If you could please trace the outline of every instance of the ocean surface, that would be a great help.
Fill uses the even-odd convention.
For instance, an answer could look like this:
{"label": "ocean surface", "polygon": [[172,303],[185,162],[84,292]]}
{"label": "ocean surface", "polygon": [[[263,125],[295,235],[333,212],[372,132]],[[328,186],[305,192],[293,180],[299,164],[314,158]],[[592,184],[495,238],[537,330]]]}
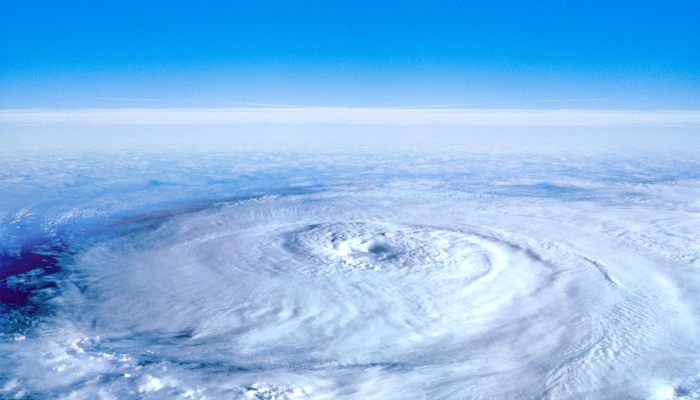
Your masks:
{"label": "ocean surface", "polygon": [[700,397],[700,156],[689,154],[532,154],[393,152],[107,152],[0,153],[0,398],[128,399],[691,399]]}

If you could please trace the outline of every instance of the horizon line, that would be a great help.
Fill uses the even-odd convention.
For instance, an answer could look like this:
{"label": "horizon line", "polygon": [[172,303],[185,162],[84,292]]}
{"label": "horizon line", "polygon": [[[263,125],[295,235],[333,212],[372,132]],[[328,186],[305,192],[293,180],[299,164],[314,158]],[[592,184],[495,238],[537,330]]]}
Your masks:
{"label": "horizon line", "polygon": [[488,126],[608,126],[633,125],[700,126],[700,110],[662,109],[651,110],[619,109],[566,109],[500,108],[402,107],[274,106],[255,107],[181,108],[175,107],[72,108],[50,109],[40,108],[0,109],[0,125],[254,125],[261,124],[284,125],[323,124],[336,125],[427,125]]}

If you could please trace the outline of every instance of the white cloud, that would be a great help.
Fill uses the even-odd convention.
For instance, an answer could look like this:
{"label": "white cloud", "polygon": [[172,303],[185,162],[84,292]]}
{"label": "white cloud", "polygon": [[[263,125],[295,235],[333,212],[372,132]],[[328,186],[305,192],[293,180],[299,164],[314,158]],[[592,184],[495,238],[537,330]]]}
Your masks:
{"label": "white cloud", "polygon": [[238,107],[234,108],[115,108],[93,109],[10,109],[0,110],[0,125],[20,124],[43,125],[228,125],[251,124],[290,124],[396,125],[517,126],[595,126],[650,125],[693,126],[700,125],[700,110],[619,110],[597,109],[503,109],[431,108],[359,108],[337,107]]}

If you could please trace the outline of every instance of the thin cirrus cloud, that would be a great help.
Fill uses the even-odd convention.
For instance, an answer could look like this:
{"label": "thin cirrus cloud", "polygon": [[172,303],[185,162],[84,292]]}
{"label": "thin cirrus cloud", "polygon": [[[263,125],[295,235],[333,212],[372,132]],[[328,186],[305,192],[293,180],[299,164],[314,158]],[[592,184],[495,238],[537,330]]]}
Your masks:
{"label": "thin cirrus cloud", "polygon": [[624,110],[602,109],[480,109],[458,108],[387,108],[317,107],[263,107],[198,108],[111,108],[89,109],[10,109],[0,110],[0,124],[7,125],[230,125],[253,124],[332,124],[355,125],[405,125],[508,126],[614,126],[637,125],[682,126],[700,126],[700,110]]}

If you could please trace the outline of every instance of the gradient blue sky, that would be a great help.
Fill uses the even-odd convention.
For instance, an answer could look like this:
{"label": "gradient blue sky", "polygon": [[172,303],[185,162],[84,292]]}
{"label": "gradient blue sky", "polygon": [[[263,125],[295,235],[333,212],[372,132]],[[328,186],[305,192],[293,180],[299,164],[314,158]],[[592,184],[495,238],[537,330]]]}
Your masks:
{"label": "gradient blue sky", "polygon": [[55,1],[3,0],[0,4],[0,108],[224,107],[250,103],[303,105],[372,107],[455,104],[470,108],[543,108],[700,109],[700,1],[346,1]]}

